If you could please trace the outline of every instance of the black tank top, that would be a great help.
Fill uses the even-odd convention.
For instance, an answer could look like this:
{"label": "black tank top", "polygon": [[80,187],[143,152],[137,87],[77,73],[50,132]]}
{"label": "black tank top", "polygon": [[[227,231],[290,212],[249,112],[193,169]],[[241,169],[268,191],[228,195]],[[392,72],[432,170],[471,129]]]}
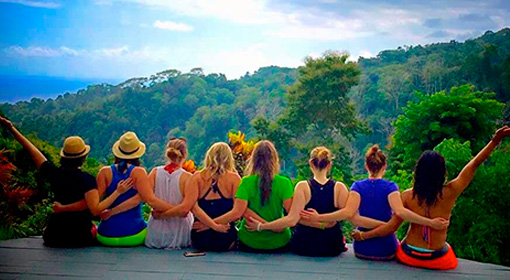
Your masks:
{"label": "black tank top", "polygon": [[[299,223],[296,227],[291,242],[291,251],[296,254],[310,256],[334,256],[338,255],[345,250],[345,242],[343,237],[340,223],[337,223],[334,227],[321,229],[306,226]],[[310,201],[306,204],[305,209],[312,208],[316,210],[319,214],[330,213],[338,210],[335,206],[334,200],[335,194],[335,181],[331,180],[322,185],[314,179],[310,179],[308,183],[311,193]]]}
{"label": "black tank top", "polygon": [[[222,215],[230,211],[233,207],[233,198],[226,198],[221,192],[216,181],[214,181],[211,187],[207,191],[203,197],[198,200],[198,205],[213,219]],[[218,199],[213,199],[209,200],[205,199],[211,191],[218,194],[221,197]]]}
{"label": "black tank top", "polygon": [[[230,249],[237,238],[237,232],[234,222],[231,222],[229,231],[226,233],[220,233],[210,229],[202,232],[198,232],[192,229],[191,236],[193,247],[200,250],[211,251],[225,251]],[[210,189],[198,200],[198,204],[202,210],[210,216],[213,219],[222,215],[230,211],[233,207],[234,202],[233,198],[226,198],[221,192],[216,181],[213,181]],[[204,198],[212,191],[221,197],[218,199],[212,199],[208,200]]]}

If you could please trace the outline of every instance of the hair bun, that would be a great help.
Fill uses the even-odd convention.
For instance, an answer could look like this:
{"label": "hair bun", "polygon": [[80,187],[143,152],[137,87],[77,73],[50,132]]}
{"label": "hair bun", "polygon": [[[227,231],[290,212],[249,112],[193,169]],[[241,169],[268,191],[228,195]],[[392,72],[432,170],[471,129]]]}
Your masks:
{"label": "hair bun", "polygon": [[323,149],[319,151],[318,154],[318,158],[320,159],[324,159],[328,158],[330,152],[328,150],[324,149]]}
{"label": "hair bun", "polygon": [[173,161],[180,161],[183,157],[182,153],[179,150],[172,147],[168,147],[170,148],[167,148],[166,153],[167,157]]}
{"label": "hair bun", "polygon": [[374,144],[370,149],[370,153],[374,154],[378,152],[379,151],[380,151],[379,145],[378,144]]}
{"label": "hair bun", "polygon": [[379,171],[386,163],[386,157],[382,151],[380,149],[378,144],[374,144],[367,152],[365,155],[366,163],[369,170],[373,173],[375,173]]}

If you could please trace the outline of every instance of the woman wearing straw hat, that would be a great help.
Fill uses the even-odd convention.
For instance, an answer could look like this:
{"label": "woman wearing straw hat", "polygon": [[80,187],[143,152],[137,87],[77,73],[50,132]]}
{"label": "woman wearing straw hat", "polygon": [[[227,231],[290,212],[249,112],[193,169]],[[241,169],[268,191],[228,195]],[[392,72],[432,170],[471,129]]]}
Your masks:
{"label": "woman wearing straw hat", "polygon": [[[88,209],[83,197],[96,190],[96,182],[94,177],[80,169],[85,159],[90,151],[90,147],[79,136],[72,136],[65,139],[64,145],[61,151],[61,167],[58,168],[46,159],[44,155],[25,137],[18,131],[10,121],[0,116],[0,124],[12,133],[15,139],[29,152],[37,167],[48,180],[55,196],[57,207],[60,203],[68,205],[74,205],[69,207],[69,212],[54,211],[51,215],[43,236],[45,246],[60,247],[80,247],[94,244],[95,227],[91,221],[92,216]],[[120,193],[116,191],[114,191],[109,201]]]}
{"label": "woman wearing straw hat", "polygon": [[[142,216],[141,203],[141,198],[136,189],[131,189],[120,196],[114,201],[109,210],[106,210],[101,216],[103,219],[98,228],[97,240],[101,243],[108,246],[135,246],[143,244],[146,234],[146,229],[147,225]],[[115,188],[120,181],[132,179],[137,187],[148,182],[146,171],[140,165],[139,158],[146,152],[145,144],[140,141],[134,132],[125,132],[113,146],[112,151],[115,157],[115,163],[101,169],[97,177],[97,185],[100,197],[104,194],[109,195],[114,192]],[[115,207],[122,204],[124,207]]]}

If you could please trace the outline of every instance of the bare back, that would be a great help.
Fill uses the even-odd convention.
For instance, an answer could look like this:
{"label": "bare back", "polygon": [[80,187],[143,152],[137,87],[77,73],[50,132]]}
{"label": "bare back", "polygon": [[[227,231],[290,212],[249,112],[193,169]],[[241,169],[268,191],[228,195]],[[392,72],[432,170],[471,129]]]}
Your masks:
{"label": "bare back", "polygon": [[[407,190],[402,193],[402,199],[405,207],[417,214],[426,217],[433,218],[440,217],[449,220],[458,195],[452,188],[452,184],[450,181],[443,189],[443,194],[441,199],[440,197],[434,206],[430,207],[428,212],[428,214],[424,205],[420,206],[417,197],[413,198],[412,195],[412,189]],[[404,240],[407,244],[421,248],[427,248],[433,250],[440,250],[445,244],[447,236],[447,229],[442,230],[438,230],[429,227],[430,231],[430,240],[429,245],[423,236],[423,232],[424,226],[417,224],[411,223],[409,230],[405,239]]]}
{"label": "bare back", "polygon": [[[241,179],[237,173],[228,171],[226,173],[221,175],[217,178],[218,184],[218,188],[225,198],[234,198]],[[198,172],[193,175],[196,179],[196,183],[198,187],[198,199],[202,198],[211,187],[213,182],[213,178],[208,171],[203,170]],[[209,192],[206,198],[208,200],[218,199],[221,198],[219,194],[215,192]]]}

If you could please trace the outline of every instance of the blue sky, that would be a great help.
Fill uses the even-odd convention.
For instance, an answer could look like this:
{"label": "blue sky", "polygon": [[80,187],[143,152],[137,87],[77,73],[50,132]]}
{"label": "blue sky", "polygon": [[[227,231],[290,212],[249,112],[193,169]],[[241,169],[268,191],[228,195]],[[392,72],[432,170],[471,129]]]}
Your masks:
{"label": "blue sky", "polygon": [[206,73],[225,73],[230,80],[264,66],[273,65],[295,67],[301,64],[306,55],[317,56],[327,50],[348,51],[354,59],[376,55],[379,51],[405,45],[412,45],[454,40],[461,41],[481,35],[487,30],[497,31],[510,25],[510,2],[504,0],[482,1],[408,1],[398,0],[384,1],[366,0],[272,1],[178,0],[119,0],[75,1],[52,0],[44,1],[14,0],[0,0],[0,75],[33,75],[77,78],[124,79],[141,76],[147,76],[166,69],[176,69],[186,72],[195,67],[202,67]]}

